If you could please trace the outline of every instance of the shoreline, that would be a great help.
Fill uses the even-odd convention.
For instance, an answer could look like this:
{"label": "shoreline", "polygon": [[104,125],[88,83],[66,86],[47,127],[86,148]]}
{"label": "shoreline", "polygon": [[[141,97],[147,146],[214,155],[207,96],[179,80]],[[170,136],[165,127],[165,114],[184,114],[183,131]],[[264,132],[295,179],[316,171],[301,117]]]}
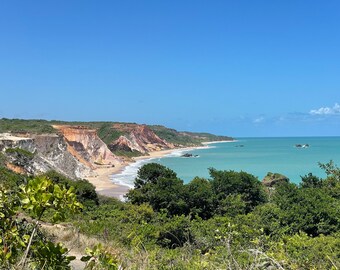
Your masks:
{"label": "shoreline", "polygon": [[87,180],[96,187],[95,188],[95,189],[98,194],[110,197],[114,197],[120,199],[122,199],[124,195],[128,192],[129,188],[129,187],[121,185],[116,184],[111,181],[111,175],[116,174],[122,171],[125,167],[129,165],[128,161],[123,163],[119,164],[114,167],[112,167],[98,168],[93,171],[98,174],[95,176],[91,176],[84,178]]}
{"label": "shoreline", "polygon": [[207,145],[219,143],[227,143],[236,142],[239,140],[226,140],[222,141],[216,141],[206,142],[202,142],[203,145]]}
{"label": "shoreline", "polygon": [[204,149],[209,147],[208,145],[213,143],[232,142],[234,141],[218,141],[214,142],[203,142],[201,146],[178,148],[163,150],[149,152],[149,154],[143,156],[133,157],[131,161],[125,161],[122,163],[118,164],[114,167],[97,168],[95,171],[97,174],[97,176],[86,177],[85,179],[95,186],[96,192],[100,195],[117,198],[118,199],[123,200],[126,193],[131,189],[129,186],[120,184],[114,183],[111,178],[113,175],[117,175],[123,172],[125,168],[138,161],[153,159],[162,158],[172,154],[179,151],[184,152],[190,151],[198,149]]}

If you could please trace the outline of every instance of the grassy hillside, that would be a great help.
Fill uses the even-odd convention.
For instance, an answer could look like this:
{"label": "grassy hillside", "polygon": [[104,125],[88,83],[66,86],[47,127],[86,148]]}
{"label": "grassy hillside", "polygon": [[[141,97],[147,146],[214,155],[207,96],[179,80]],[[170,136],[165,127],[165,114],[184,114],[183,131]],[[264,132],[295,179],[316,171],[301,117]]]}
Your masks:
{"label": "grassy hillside", "polygon": [[57,131],[52,127],[52,122],[44,120],[33,120],[13,119],[9,119],[3,118],[1,119],[0,120],[0,133],[8,132],[21,133],[27,133],[25,132],[41,134],[44,133],[53,133]]}

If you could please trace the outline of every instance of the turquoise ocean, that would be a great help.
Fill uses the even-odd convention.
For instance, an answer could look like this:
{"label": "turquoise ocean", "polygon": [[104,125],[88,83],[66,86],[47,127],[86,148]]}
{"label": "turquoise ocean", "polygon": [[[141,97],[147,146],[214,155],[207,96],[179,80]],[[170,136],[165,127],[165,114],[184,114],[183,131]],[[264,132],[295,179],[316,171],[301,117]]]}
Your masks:
{"label": "turquoise ocean", "polygon": [[[340,167],[340,137],[289,137],[285,138],[239,138],[232,142],[212,143],[203,148],[187,151],[177,150],[165,157],[138,161],[125,168],[123,172],[117,175],[112,175],[112,181],[116,183],[133,187],[133,182],[139,167],[146,163],[155,162],[167,166],[176,172],[179,178],[183,179],[186,184],[196,176],[209,178],[209,173],[208,168],[212,167],[221,170],[245,171],[256,176],[261,180],[269,172],[285,174],[293,183],[299,183],[301,180],[300,176],[312,173],[317,176],[322,177],[326,176],[323,170],[319,168],[318,162],[326,163],[332,160]],[[186,151],[198,157],[187,158],[181,157]],[[303,145],[308,143],[309,147],[303,148],[296,148],[297,144]]]}

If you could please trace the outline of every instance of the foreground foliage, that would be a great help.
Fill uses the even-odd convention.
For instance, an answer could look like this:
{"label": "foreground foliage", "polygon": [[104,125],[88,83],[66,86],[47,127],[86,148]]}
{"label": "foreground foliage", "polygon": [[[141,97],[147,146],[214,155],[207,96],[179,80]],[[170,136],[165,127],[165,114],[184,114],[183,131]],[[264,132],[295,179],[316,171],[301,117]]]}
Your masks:
{"label": "foreground foliage", "polygon": [[303,177],[300,185],[283,181],[270,190],[266,189],[255,177],[244,172],[222,171],[210,169],[211,179],[196,178],[188,184],[184,184],[173,171],[159,164],[147,164],[141,168],[135,181],[135,188],[127,194],[128,203],[123,203],[110,198],[101,201],[95,211],[87,211],[77,223],[83,233],[95,236],[103,241],[111,243],[126,251],[120,258],[122,265],[128,269],[338,269],[340,265],[340,208],[339,191],[340,183],[339,170],[333,163],[323,165],[329,171],[326,179],[320,179],[310,174]]}
{"label": "foreground foliage", "polygon": [[[73,258],[66,255],[66,250],[59,244],[55,244],[45,239],[41,236],[36,237],[39,232],[39,223],[45,212],[50,210],[54,221],[63,220],[67,212],[74,213],[82,207],[76,200],[76,196],[71,189],[68,190],[55,184],[50,179],[39,177],[29,181],[27,185],[20,186],[21,191],[17,193],[13,194],[2,188],[0,191],[0,222],[2,230],[2,239],[0,243],[0,264],[5,268],[11,268],[11,265],[18,265],[18,269],[26,269],[31,266],[40,269],[44,267],[46,269],[69,269],[68,264]],[[19,219],[17,216],[19,209],[26,210],[30,213],[32,217],[36,218],[35,222],[28,225],[25,219]]]}
{"label": "foreground foliage", "polygon": [[[57,217],[64,218],[75,226],[82,233],[100,240],[102,244],[88,248],[82,260],[86,263],[86,269],[130,269],[290,269],[340,269],[340,169],[331,162],[320,166],[326,170],[327,178],[321,179],[310,174],[303,176],[299,185],[283,181],[270,188],[264,187],[256,177],[244,172],[210,170],[210,179],[196,178],[186,185],[172,170],[158,164],[147,164],[141,168],[135,181],[135,188],[127,194],[127,202],[121,202],[115,199],[97,196],[94,187],[85,182],[75,183],[54,172],[46,174],[49,184],[65,186],[61,193],[69,192],[85,205],[81,213],[76,215],[58,214]],[[2,192],[0,206],[2,235],[1,250],[1,264],[9,268],[21,258],[28,243],[35,224],[25,222],[17,218],[18,209],[36,210],[31,216],[38,218],[46,204],[40,204],[45,200],[50,202],[49,195],[33,195],[35,190],[47,190],[47,194],[58,192],[58,188],[45,188],[46,178],[41,183],[41,179],[27,180],[28,184],[19,189],[13,189]],[[64,263],[61,269],[67,269],[71,260],[62,245],[50,242],[38,229],[29,256],[29,265],[42,270],[42,264],[55,266],[57,261]],[[43,217],[51,221],[60,207],[43,211]],[[22,178],[7,174],[14,181],[25,182]],[[40,201],[32,209],[33,197]],[[68,208],[66,203],[60,208]],[[34,257],[38,251],[40,257]],[[11,250],[10,257],[7,250]]]}
{"label": "foreground foliage", "polygon": [[[0,269],[71,269],[70,262],[76,258],[73,256],[68,256],[68,249],[64,247],[61,243],[55,243],[49,240],[40,230],[40,224],[45,214],[55,222],[63,220],[68,216],[77,212],[83,207],[76,199],[77,195],[73,192],[75,187],[67,188],[54,183],[51,179],[44,177],[37,177],[29,180],[27,184],[20,185],[19,190],[8,190],[4,186],[0,185],[0,226],[1,230],[0,249]],[[86,269],[117,269],[117,265],[115,259],[109,254],[96,258],[97,251],[85,258],[92,263],[86,264]],[[30,223],[26,218],[35,218]],[[29,214],[30,217],[25,216]]]}

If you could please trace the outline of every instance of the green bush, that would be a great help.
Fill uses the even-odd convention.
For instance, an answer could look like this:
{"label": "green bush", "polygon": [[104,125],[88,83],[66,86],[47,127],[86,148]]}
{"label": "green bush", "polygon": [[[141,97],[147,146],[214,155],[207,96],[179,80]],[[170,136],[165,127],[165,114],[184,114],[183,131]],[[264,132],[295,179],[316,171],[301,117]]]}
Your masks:
{"label": "green bush", "polygon": [[41,175],[44,176],[50,179],[55,183],[62,185],[63,185],[67,188],[73,187],[77,196],[77,200],[81,203],[86,207],[92,207],[98,205],[99,203],[98,195],[95,190],[95,187],[90,183],[86,180],[72,180],[59,173],[55,171],[50,171]]}
{"label": "green bush", "polygon": [[13,191],[17,190],[20,185],[26,182],[26,181],[28,177],[27,176],[18,174],[4,167],[1,167],[0,165],[0,186],[9,190]]}

